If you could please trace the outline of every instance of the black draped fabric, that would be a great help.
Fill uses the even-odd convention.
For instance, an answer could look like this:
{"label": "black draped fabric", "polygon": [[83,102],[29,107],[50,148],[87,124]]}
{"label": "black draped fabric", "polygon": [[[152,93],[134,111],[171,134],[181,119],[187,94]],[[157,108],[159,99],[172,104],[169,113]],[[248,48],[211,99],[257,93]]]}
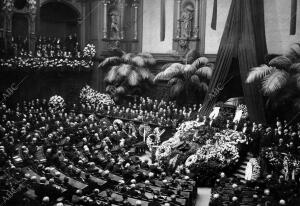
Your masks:
{"label": "black draped fabric", "polygon": [[290,27],[290,35],[295,35],[296,33],[296,29],[297,13],[297,0],[291,0],[291,12]]}
{"label": "black draped fabric", "polygon": [[264,3],[260,0],[232,0],[230,9],[217,56],[215,68],[201,112],[202,115],[206,115],[210,113],[215,103],[218,99],[219,93],[222,92],[219,88],[226,87],[226,83],[231,77],[227,75],[230,73],[232,62],[234,58],[238,59],[238,62],[243,91],[249,114],[251,120],[257,122],[265,123],[264,106],[262,97],[258,85],[252,84],[246,84],[245,80],[251,68],[259,65],[264,62],[264,57],[267,53],[264,24]]}

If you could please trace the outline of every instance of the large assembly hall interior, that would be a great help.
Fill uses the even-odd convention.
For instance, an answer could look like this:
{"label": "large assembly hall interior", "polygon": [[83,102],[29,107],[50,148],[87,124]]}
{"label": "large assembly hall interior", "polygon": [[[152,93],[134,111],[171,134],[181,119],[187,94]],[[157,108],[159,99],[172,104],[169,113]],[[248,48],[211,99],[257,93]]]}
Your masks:
{"label": "large assembly hall interior", "polygon": [[0,0],[0,206],[282,206],[300,206],[300,1],[296,0]]}

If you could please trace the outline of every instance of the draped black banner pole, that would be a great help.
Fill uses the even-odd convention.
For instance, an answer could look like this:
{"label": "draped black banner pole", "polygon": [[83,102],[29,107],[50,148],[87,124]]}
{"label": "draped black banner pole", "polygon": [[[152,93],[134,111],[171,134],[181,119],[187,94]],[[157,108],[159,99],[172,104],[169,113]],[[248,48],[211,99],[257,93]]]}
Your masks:
{"label": "draped black banner pole", "polygon": [[216,30],[217,20],[217,0],[214,0],[213,8],[212,19],[211,24],[211,28],[214,30]]}
{"label": "draped black banner pole", "polygon": [[161,18],[160,33],[160,41],[164,41],[165,39],[165,0],[161,0]]}
{"label": "draped black banner pole", "polygon": [[290,35],[295,35],[296,33],[296,29],[297,13],[297,0],[291,0],[291,12],[290,27]]}

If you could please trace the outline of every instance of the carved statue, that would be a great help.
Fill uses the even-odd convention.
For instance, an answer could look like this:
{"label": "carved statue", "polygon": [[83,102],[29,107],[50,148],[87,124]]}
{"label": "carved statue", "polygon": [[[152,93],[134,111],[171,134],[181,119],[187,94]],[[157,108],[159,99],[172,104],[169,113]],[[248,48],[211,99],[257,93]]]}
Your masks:
{"label": "carved statue", "polygon": [[181,18],[181,31],[182,29],[181,35],[182,33],[181,37],[186,38],[190,38],[192,34],[192,23],[194,14],[194,10],[192,6],[191,5],[187,5],[182,13]]}
{"label": "carved statue", "polygon": [[110,35],[111,39],[120,39],[120,16],[117,11],[113,11],[111,12],[110,13],[111,20],[110,31]]}
{"label": "carved statue", "polygon": [[36,19],[36,15],[32,14],[29,15],[29,20],[30,32],[31,34],[35,34],[35,29]]}

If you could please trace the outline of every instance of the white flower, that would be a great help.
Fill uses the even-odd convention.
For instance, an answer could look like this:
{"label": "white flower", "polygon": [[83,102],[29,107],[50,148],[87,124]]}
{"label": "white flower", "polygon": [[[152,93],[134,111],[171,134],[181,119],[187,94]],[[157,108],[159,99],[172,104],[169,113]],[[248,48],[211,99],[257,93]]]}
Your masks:
{"label": "white flower", "polygon": [[160,145],[162,146],[158,147],[155,154],[157,159],[160,160],[165,157],[169,156],[171,153],[171,147],[168,145]]}
{"label": "white flower", "polygon": [[64,100],[61,96],[55,95],[53,96],[49,99],[48,105],[49,103],[50,108],[54,108],[52,109],[57,110],[63,109],[65,105],[65,101]]}
{"label": "white flower", "polygon": [[186,161],[185,164],[188,168],[189,167],[196,163],[198,159],[198,157],[195,153],[194,155],[189,156]]}

